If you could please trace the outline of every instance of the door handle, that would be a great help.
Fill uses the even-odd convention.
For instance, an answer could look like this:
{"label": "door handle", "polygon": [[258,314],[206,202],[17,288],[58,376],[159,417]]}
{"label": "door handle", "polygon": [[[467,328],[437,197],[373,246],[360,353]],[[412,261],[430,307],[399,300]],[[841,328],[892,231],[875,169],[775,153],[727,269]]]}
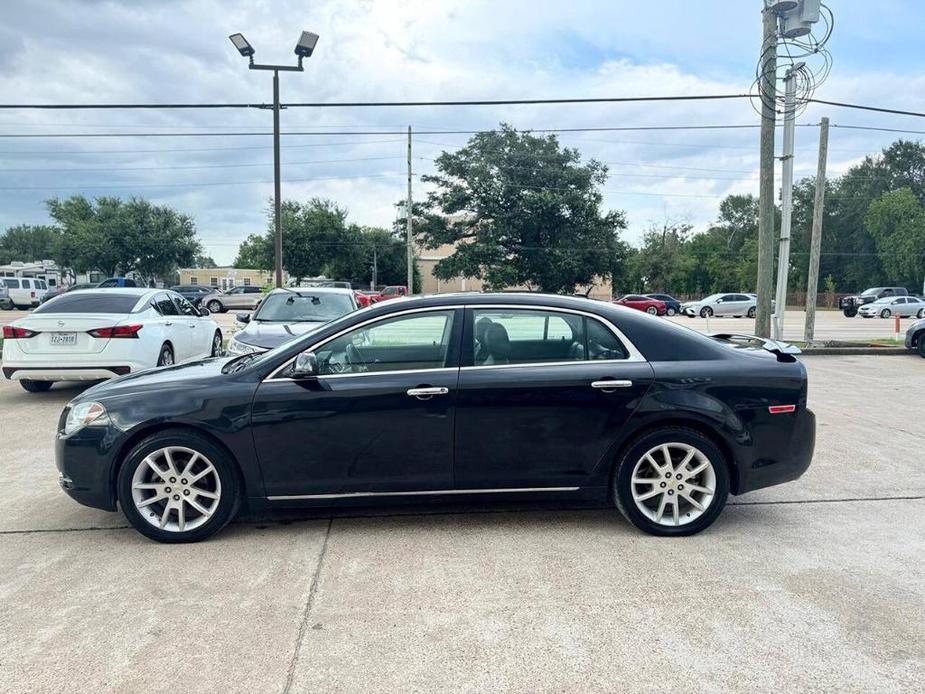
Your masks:
{"label": "door handle", "polygon": [[420,387],[418,388],[413,388],[406,391],[407,395],[423,400],[427,400],[436,395],[445,395],[449,393],[449,389],[446,387]]}
{"label": "door handle", "polygon": [[606,392],[622,388],[630,388],[634,383],[630,380],[619,380],[610,379],[606,380],[593,381],[590,386],[593,388],[602,390]]}

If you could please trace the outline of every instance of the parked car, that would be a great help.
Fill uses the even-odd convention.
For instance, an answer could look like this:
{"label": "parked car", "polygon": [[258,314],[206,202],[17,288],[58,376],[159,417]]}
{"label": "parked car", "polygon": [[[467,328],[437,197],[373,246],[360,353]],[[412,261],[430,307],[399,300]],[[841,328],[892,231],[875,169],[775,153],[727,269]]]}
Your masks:
{"label": "parked car", "polygon": [[96,288],[132,288],[137,287],[136,281],[134,279],[122,277],[114,277],[103,280],[96,284]]}
{"label": "parked car", "polygon": [[40,302],[44,303],[62,294],[78,290],[98,288],[98,283],[77,283],[69,286],[59,285],[53,292],[50,288]]}
{"label": "parked car", "polygon": [[10,310],[15,308],[8,289],[3,281],[0,281],[0,308]]}
{"label": "parked car", "polygon": [[863,305],[858,310],[858,314],[865,318],[879,317],[886,318],[893,316],[922,318],[925,314],[925,300],[912,296],[900,296],[898,297],[885,297]]}
{"label": "parked car", "polygon": [[920,356],[925,358],[925,321],[920,315],[920,319],[911,324],[907,330],[905,336],[905,348],[912,350],[917,351]]}
{"label": "parked car", "polygon": [[376,303],[409,295],[408,294],[407,287],[403,285],[392,285],[384,287],[379,293],[371,295],[371,302]]}
{"label": "parked car", "polygon": [[663,301],[640,295],[626,295],[618,299],[613,301],[613,303],[646,312],[652,315],[665,315],[667,311],[667,306]]}
{"label": "parked car", "polygon": [[736,317],[746,316],[750,318],[755,317],[758,298],[754,295],[742,293],[716,293],[698,301],[685,302],[681,308],[683,314],[689,317],[731,316]]}
{"label": "parked car", "polygon": [[625,307],[563,296],[499,293],[440,295],[390,302],[346,315],[271,351],[134,374],[80,393],[64,408],[57,433],[56,461],[63,490],[82,504],[111,511],[121,508],[134,528],[161,542],[186,542],[206,539],[231,521],[245,499],[252,510],[290,506],[368,505],[380,500],[563,499],[595,505],[613,504],[637,527],[653,535],[691,535],[712,525],[729,496],[796,479],[810,466],[816,421],[807,406],[807,373],[791,346],[771,341],[725,335],[710,337]]}
{"label": "parked car", "polygon": [[266,296],[264,300],[252,314],[242,313],[237,315],[237,320],[247,326],[230,339],[227,352],[232,355],[266,351],[313,330],[326,323],[358,309],[353,291],[349,289],[329,287],[301,287],[294,289],[275,289]]}
{"label": "parked car", "polygon": [[15,308],[25,310],[40,305],[41,301],[47,290],[47,285],[45,280],[39,278],[21,277],[2,277],[0,280],[7,288],[10,300]]}
{"label": "parked car", "polygon": [[355,299],[357,304],[359,308],[364,308],[372,304],[372,292],[368,292],[359,290],[355,290],[354,293]]}
{"label": "parked car", "polygon": [[907,296],[909,293],[905,287],[875,287],[867,289],[859,295],[843,297],[839,301],[839,308],[846,317],[853,317],[857,315],[861,306],[868,304],[883,298],[902,296]]}
{"label": "parked car", "polygon": [[252,310],[260,303],[264,295],[261,287],[253,286],[239,286],[230,289],[225,292],[215,289],[210,293],[201,298],[200,303],[213,313],[224,313],[231,309],[243,309]]}
{"label": "parked car", "polygon": [[107,379],[155,367],[220,355],[222,348],[222,332],[206,310],[198,310],[180,296],[170,290],[128,289],[87,290],[67,293],[51,300],[33,311],[30,315],[3,327],[2,373],[6,379],[18,381],[25,390],[32,392],[47,391],[55,381]]}
{"label": "parked car", "polygon": [[681,302],[670,295],[664,294],[650,294],[646,297],[662,301],[666,307],[666,314],[669,316],[673,316],[681,312]]}
{"label": "parked car", "polygon": [[203,298],[215,291],[213,287],[200,285],[176,285],[169,289],[179,294],[192,304],[198,307],[201,303]]}

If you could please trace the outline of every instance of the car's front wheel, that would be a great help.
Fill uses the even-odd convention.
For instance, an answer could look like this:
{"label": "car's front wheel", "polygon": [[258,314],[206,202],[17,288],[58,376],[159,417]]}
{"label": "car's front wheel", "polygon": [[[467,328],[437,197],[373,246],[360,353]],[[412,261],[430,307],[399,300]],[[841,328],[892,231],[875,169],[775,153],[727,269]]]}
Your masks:
{"label": "car's front wheel", "polygon": [[54,382],[51,381],[23,379],[19,381],[22,388],[27,391],[34,393],[45,392],[49,390]]}
{"label": "car's front wheel", "polygon": [[923,358],[925,358],[925,333],[920,333],[917,342],[917,351],[919,355]]}
{"label": "car's front wheel", "polygon": [[151,539],[167,543],[193,542],[205,539],[219,531],[233,519],[241,504],[241,486],[236,468],[225,452],[206,438],[196,433],[179,430],[167,430],[145,438],[128,455],[118,473],[117,494],[121,508],[134,528]]}
{"label": "car's front wheel", "polygon": [[212,300],[208,302],[206,308],[212,313],[219,313],[225,310],[223,306],[218,300]]}
{"label": "car's front wheel", "polygon": [[678,313],[677,312],[674,308],[670,307],[668,307],[666,311],[666,315],[670,317],[674,316]]}
{"label": "car's front wheel", "polygon": [[704,318],[705,318],[709,317],[713,315],[713,310],[709,307],[704,307],[700,310],[699,315]]}
{"label": "car's front wheel", "polygon": [[883,309],[880,314],[880,317],[884,319],[889,318],[891,315],[891,311],[888,309]]}
{"label": "car's front wheel", "polygon": [[213,337],[210,355],[212,357],[218,357],[222,355],[223,347],[222,340],[222,336],[220,331],[216,331]]}
{"label": "car's front wheel", "polygon": [[918,319],[922,319],[925,315],[925,308],[921,308],[917,313],[916,316]]}
{"label": "car's front wheel", "polygon": [[690,535],[700,532],[713,523],[726,503],[729,490],[729,476],[724,456],[712,441],[697,431],[680,427],[667,427],[644,435],[633,442],[621,455],[614,476],[614,496],[618,509],[636,527],[652,535],[673,536]]}

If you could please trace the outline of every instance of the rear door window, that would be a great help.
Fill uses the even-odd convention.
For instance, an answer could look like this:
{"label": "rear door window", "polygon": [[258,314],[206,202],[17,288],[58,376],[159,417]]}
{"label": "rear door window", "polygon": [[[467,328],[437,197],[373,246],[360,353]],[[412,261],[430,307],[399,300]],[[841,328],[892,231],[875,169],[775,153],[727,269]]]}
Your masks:
{"label": "rear door window", "polygon": [[101,313],[124,314],[131,313],[139,300],[139,296],[131,296],[115,294],[111,292],[94,292],[87,290],[62,294],[34,309],[33,314],[52,314],[56,313],[85,314]]}
{"label": "rear door window", "polygon": [[180,315],[180,311],[169,295],[165,294],[157,294],[152,303],[159,313],[164,316],[173,316]]}
{"label": "rear door window", "polygon": [[19,279],[5,278],[3,282],[7,288],[12,289],[20,289],[20,283]]}

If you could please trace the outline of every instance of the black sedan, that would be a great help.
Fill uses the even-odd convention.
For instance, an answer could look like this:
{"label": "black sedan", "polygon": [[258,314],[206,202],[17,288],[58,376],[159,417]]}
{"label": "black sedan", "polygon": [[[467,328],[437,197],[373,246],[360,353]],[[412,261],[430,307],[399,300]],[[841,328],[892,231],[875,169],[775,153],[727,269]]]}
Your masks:
{"label": "black sedan", "polygon": [[175,542],[202,540],[224,527],[242,507],[318,506],[467,498],[558,499],[591,504],[612,503],[638,528],[657,535],[691,535],[714,522],[730,494],[738,494],[799,478],[811,462],[816,422],[807,405],[807,373],[789,345],[734,335],[708,337],[646,314],[601,302],[536,294],[462,294],[386,302],[349,314],[267,353],[209,360],[134,374],[91,388],[70,402],[60,417],[55,453],[62,486],[76,501],[115,512],[118,504],[136,529],[156,541]]}

